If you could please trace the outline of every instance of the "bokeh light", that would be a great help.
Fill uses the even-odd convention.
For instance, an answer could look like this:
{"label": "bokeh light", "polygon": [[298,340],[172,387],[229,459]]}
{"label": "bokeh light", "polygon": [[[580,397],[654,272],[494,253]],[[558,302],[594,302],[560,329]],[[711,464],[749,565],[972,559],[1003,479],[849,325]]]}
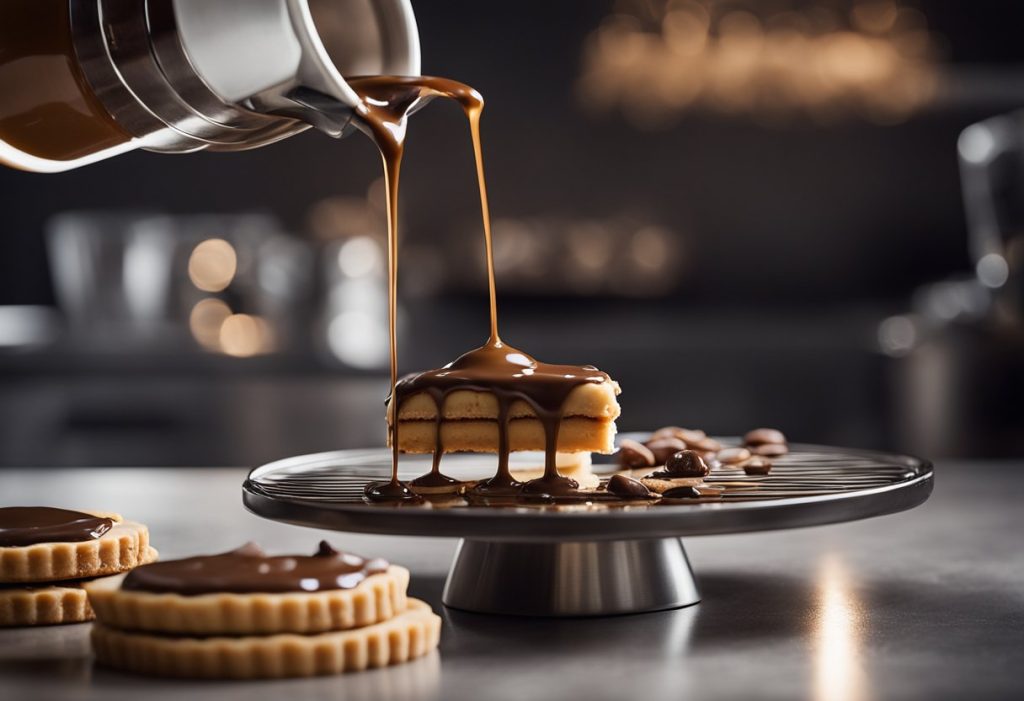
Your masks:
{"label": "bokeh light", "polygon": [[220,292],[229,286],[237,271],[237,257],[234,247],[225,240],[215,238],[202,241],[195,247],[190,256],[188,264],[188,274],[191,281],[198,289],[209,292]]}
{"label": "bokeh light", "polygon": [[190,314],[189,325],[192,336],[204,349],[218,352],[221,348],[220,342],[221,328],[225,321],[232,313],[230,307],[220,299],[212,298],[207,298],[199,301],[193,308]]}
{"label": "bokeh light", "polygon": [[931,102],[937,93],[939,76],[934,57],[937,42],[920,10],[892,0],[863,0],[849,4],[845,12],[836,7],[784,1],[770,5],[716,0],[624,0],[591,35],[585,49],[583,73],[579,85],[581,100],[592,109],[605,110],[618,107],[634,125],[643,128],[660,128],[684,112],[697,108],[731,114],[746,114],[767,122],[801,113],[821,122],[854,115],[881,124],[900,122]]}
{"label": "bokeh light", "polygon": [[224,320],[220,328],[219,341],[223,353],[237,357],[248,357],[264,353],[270,350],[272,346],[272,339],[270,329],[266,321],[259,317],[245,314],[233,314]]}

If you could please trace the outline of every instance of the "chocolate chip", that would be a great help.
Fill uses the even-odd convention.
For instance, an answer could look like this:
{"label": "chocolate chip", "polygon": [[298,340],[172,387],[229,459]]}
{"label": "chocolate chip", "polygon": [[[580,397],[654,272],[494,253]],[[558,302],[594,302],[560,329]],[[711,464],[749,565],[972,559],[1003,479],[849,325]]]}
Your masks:
{"label": "chocolate chip", "polygon": [[729,465],[735,465],[744,461],[751,457],[751,453],[747,448],[741,447],[724,448],[718,452],[716,456],[720,462]]}
{"label": "chocolate chip", "polygon": [[314,556],[315,557],[332,557],[341,554],[339,550],[334,549],[326,540],[321,540],[319,544],[318,549]]}
{"label": "chocolate chip", "polygon": [[654,453],[644,445],[636,441],[628,439],[623,439],[620,443],[618,455],[618,464],[626,469],[639,469],[656,465]]}
{"label": "chocolate chip", "polygon": [[686,443],[680,439],[669,437],[665,437],[650,441],[645,444],[653,455],[655,460],[654,465],[663,465],[671,455],[687,448]]}
{"label": "chocolate chip", "polygon": [[772,467],[771,461],[763,457],[755,456],[743,463],[743,468],[746,474],[751,475],[768,475]]}
{"label": "chocolate chip", "polygon": [[611,477],[607,484],[607,491],[618,496],[628,498],[650,498],[652,495],[651,491],[643,484],[639,481],[626,476],[616,474]]}
{"label": "chocolate chip", "polygon": [[697,498],[701,497],[701,492],[693,486],[683,486],[670,489],[662,493],[662,498],[689,499]]}
{"label": "chocolate chip", "polygon": [[751,447],[751,452],[756,455],[768,457],[778,457],[787,454],[789,451],[787,444],[779,444],[768,443]]}
{"label": "chocolate chip", "polygon": [[744,437],[744,444],[749,447],[765,444],[785,444],[787,440],[784,434],[780,431],[776,429],[766,428],[759,428],[749,431]]}
{"label": "chocolate chip", "polygon": [[675,453],[669,457],[665,464],[665,469],[671,476],[686,477],[702,477],[708,475],[709,469],[701,455],[692,450],[682,450]]}

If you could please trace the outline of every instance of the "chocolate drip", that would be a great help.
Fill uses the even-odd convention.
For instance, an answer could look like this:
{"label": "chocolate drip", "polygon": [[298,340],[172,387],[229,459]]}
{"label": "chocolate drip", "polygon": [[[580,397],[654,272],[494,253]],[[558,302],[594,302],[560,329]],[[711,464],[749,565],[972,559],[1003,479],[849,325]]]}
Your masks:
{"label": "chocolate drip", "polygon": [[432,466],[430,472],[415,479],[410,482],[410,486],[432,489],[442,489],[449,488],[454,492],[462,482],[440,473],[440,463],[444,452],[442,434],[442,428],[443,422],[442,418],[444,403],[446,398],[444,394],[432,389],[430,393],[438,408],[438,413],[435,419],[435,440],[432,458]]}
{"label": "chocolate drip", "polygon": [[[467,390],[494,393],[498,402],[498,469],[494,477],[475,486],[477,494],[506,495],[521,492],[536,495],[561,495],[573,493],[579,485],[573,480],[559,476],[555,465],[563,403],[574,388],[588,382],[609,382],[609,377],[594,368],[543,364],[502,342],[499,335],[491,224],[483,161],[480,124],[484,101],[480,94],[469,86],[445,78],[376,76],[348,80],[363,101],[363,108],[357,115],[357,123],[376,143],[383,159],[387,197],[388,225],[388,276],[390,359],[393,414],[390,427],[392,451],[392,473],[390,482],[367,485],[365,496],[372,501],[410,500],[416,495],[398,480],[399,431],[398,410],[405,398],[422,391],[433,398],[436,408],[435,441],[431,472],[412,481],[414,487],[445,487],[456,482],[439,471],[444,450],[442,434],[445,400],[452,391]],[[490,312],[490,337],[484,346],[468,353],[443,368],[410,376],[398,382],[396,329],[398,232],[397,212],[400,170],[409,114],[436,96],[448,98],[460,103],[469,122],[477,173],[485,242]],[[510,406],[517,399],[530,404],[545,430],[545,469],[543,477],[523,485],[512,478],[508,466],[509,446],[508,431]]]}
{"label": "chocolate drip", "polygon": [[[574,389],[582,384],[610,382],[607,375],[590,366],[555,365],[539,362],[523,352],[492,338],[486,345],[465,354],[442,368],[407,376],[398,382],[395,389],[393,405],[398,408],[410,396],[425,392],[434,399],[437,410],[437,421],[442,421],[444,400],[450,393],[461,390],[493,393],[498,402],[499,464],[496,476],[477,486],[476,491],[520,489],[508,470],[509,441],[508,436],[509,412],[513,401],[522,400],[531,407],[544,428],[546,441],[544,476],[521,486],[522,492],[538,494],[562,494],[576,490],[579,486],[575,481],[558,475],[556,467],[557,439],[565,400]],[[394,426],[397,422],[397,415],[391,418]]]}
{"label": "chocolate drip", "polygon": [[[397,383],[397,346],[396,329],[397,307],[398,212],[399,178],[408,118],[410,113],[435,97],[445,97],[458,101],[476,126],[474,143],[478,143],[478,123],[483,104],[482,97],[469,86],[443,78],[420,77],[372,76],[348,79],[349,85],[361,96],[363,108],[357,115],[357,123],[376,144],[382,156],[387,194],[388,232],[388,247],[389,350],[392,394]],[[396,420],[390,427],[392,450],[392,473],[390,482],[367,485],[366,498],[377,501],[414,500],[419,498],[398,480],[398,424]],[[435,469],[431,471],[430,481],[442,481],[444,477],[439,471],[440,453],[440,448],[435,453]]]}
{"label": "chocolate drip", "polygon": [[497,416],[498,432],[498,461],[497,472],[494,477],[483,481],[474,486],[472,491],[478,496],[494,496],[498,497],[516,495],[520,492],[523,485],[512,477],[509,468],[509,449],[508,428],[510,403],[506,397],[496,395],[498,400],[498,412]]}
{"label": "chocolate drip", "polygon": [[49,507],[0,507],[0,547],[18,547],[42,543],[65,542],[81,542],[99,538],[111,529],[114,523],[112,519],[76,511]]}
{"label": "chocolate drip", "polygon": [[336,550],[322,540],[314,556],[267,556],[257,545],[250,543],[228,553],[158,562],[136,568],[125,577],[121,587],[126,590],[193,595],[213,593],[307,592],[354,588],[369,576],[385,572],[389,566],[388,562],[379,558],[370,560]]}

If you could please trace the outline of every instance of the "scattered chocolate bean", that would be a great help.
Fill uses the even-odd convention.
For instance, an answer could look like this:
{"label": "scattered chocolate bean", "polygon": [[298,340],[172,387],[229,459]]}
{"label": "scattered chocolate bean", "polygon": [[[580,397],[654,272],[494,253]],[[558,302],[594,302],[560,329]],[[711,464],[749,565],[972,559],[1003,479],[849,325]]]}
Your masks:
{"label": "scattered chocolate bean", "polygon": [[768,443],[751,447],[751,452],[757,455],[767,457],[778,457],[787,454],[789,451],[787,444],[781,444]]}
{"label": "scattered chocolate bean", "polygon": [[697,488],[690,486],[683,486],[670,489],[662,493],[662,497],[673,499],[687,499],[700,498],[702,493]]}
{"label": "scattered chocolate bean", "polygon": [[719,461],[727,465],[735,465],[744,461],[751,457],[751,451],[744,447],[733,447],[731,448],[725,448],[719,451],[716,456]]}
{"label": "scattered chocolate bean", "polygon": [[709,468],[700,454],[692,450],[681,450],[671,455],[665,463],[665,471],[673,476],[684,477],[702,477],[708,474]]}
{"label": "scattered chocolate bean", "polygon": [[720,442],[712,438],[706,436],[696,441],[686,441],[689,448],[695,450],[703,452],[715,452],[723,448]]}
{"label": "scattered chocolate bean", "polygon": [[640,469],[653,466],[655,465],[655,457],[651,450],[641,443],[634,440],[627,439],[623,439],[620,443],[618,455],[618,464],[625,469]]}
{"label": "scattered chocolate bean", "polygon": [[655,431],[648,440],[650,441],[668,437],[677,438],[688,444],[698,442],[707,437],[704,431],[696,429],[689,429],[676,426],[665,426]]}
{"label": "scattered chocolate bean", "polygon": [[744,444],[749,447],[765,444],[786,444],[787,440],[784,434],[780,431],[776,429],[766,428],[759,428],[749,431],[744,437]]}
{"label": "scattered chocolate bean", "polygon": [[644,484],[639,481],[623,475],[616,474],[611,477],[607,484],[607,491],[618,496],[628,498],[648,498],[652,497],[652,493]]}
{"label": "scattered chocolate bean", "polygon": [[685,429],[674,426],[664,426],[654,431],[650,436],[648,440],[650,441],[668,437],[681,437],[677,434]]}
{"label": "scattered chocolate bean", "polygon": [[761,456],[755,456],[743,463],[743,468],[746,474],[751,475],[768,475],[772,467],[771,461]]}
{"label": "scattered chocolate bean", "polygon": [[646,447],[653,453],[655,465],[663,465],[673,454],[682,450],[686,450],[687,446],[685,442],[677,438],[667,437],[664,437],[645,443]]}
{"label": "scattered chocolate bean", "polygon": [[689,444],[698,442],[706,438],[707,434],[703,430],[695,429],[687,429],[683,428],[678,431],[677,436]]}

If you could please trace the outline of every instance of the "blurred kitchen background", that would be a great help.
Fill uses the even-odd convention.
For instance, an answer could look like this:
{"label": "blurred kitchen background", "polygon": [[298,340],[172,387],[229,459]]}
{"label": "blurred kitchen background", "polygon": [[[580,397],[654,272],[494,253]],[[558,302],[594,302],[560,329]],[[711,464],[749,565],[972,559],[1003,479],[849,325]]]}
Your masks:
{"label": "blurred kitchen background", "polygon": [[[466,81],[485,95],[484,145],[494,223],[502,335],[507,341],[551,362],[593,363],[619,379],[625,431],[676,423],[731,435],[759,425],[779,426],[794,440],[917,452],[931,457],[1019,455],[1024,448],[1024,118],[1013,111],[1024,105],[1024,6],[989,0],[596,0],[416,3],[425,72]],[[246,153],[175,156],[133,153],[59,176],[0,170],[0,465],[253,465],[292,454],[384,443],[387,341],[380,160],[360,134],[338,142],[311,132]],[[403,174],[400,363],[404,371],[438,366],[485,340],[487,307],[479,208],[467,126],[455,105],[435,103],[414,117]]]}

